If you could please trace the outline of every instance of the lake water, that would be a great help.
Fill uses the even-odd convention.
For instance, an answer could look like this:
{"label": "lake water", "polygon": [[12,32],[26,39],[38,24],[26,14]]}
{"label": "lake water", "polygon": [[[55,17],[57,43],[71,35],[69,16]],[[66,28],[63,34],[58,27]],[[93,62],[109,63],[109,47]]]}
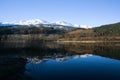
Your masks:
{"label": "lake water", "polygon": [[35,41],[37,42],[18,42],[14,43],[12,42],[8,42],[0,43],[0,80],[120,80],[120,43],[99,43],[95,44],[67,43],[63,43],[43,42],[39,42]]}

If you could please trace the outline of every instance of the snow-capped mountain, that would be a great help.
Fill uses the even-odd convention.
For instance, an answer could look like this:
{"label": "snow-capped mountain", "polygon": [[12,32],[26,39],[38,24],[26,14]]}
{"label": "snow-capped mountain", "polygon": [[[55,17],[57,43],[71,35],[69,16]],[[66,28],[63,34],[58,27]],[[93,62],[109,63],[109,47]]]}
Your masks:
{"label": "snow-capped mountain", "polygon": [[54,24],[60,25],[67,26],[74,26],[72,24],[64,21],[58,21]]}
{"label": "snow-capped mountain", "polygon": [[92,28],[91,26],[83,25],[74,24],[73,26],[77,28],[83,28],[87,29]]}
{"label": "snow-capped mountain", "polygon": [[72,25],[77,28],[81,26],[77,24],[76,24]]}
{"label": "snow-capped mountain", "polygon": [[20,20],[22,21],[8,23],[9,24],[24,25],[31,25],[44,24],[49,24],[49,22],[43,20],[37,19],[33,19],[31,20]]}
{"label": "snow-capped mountain", "polygon": [[4,23],[0,23],[0,26],[12,26],[10,25],[14,26],[14,24],[11,24],[6,22]]}
{"label": "snow-capped mountain", "polygon": [[74,25],[70,23],[63,21],[58,21],[54,23],[49,22],[44,20],[37,19],[33,19],[31,20],[23,20],[15,22],[8,22],[0,23],[0,25],[29,25],[27,26],[32,25],[33,25],[37,27],[39,27],[39,25],[44,25],[46,27],[51,27],[64,28],[64,26],[67,26],[75,28],[86,28],[84,29],[92,28],[92,27],[85,25],[80,25],[76,24]]}
{"label": "snow-capped mountain", "polygon": [[84,25],[80,25],[80,28],[83,28],[88,29],[93,27],[85,25]]}

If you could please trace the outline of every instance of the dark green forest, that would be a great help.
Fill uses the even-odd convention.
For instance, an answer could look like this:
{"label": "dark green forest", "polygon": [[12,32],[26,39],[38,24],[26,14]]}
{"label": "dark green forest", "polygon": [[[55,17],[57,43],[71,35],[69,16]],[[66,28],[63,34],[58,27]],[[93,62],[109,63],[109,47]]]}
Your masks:
{"label": "dark green forest", "polygon": [[120,36],[120,23],[115,23],[113,24],[103,25],[99,27],[95,28],[92,29],[94,29],[94,33],[95,31],[96,33],[101,35],[104,36]]}

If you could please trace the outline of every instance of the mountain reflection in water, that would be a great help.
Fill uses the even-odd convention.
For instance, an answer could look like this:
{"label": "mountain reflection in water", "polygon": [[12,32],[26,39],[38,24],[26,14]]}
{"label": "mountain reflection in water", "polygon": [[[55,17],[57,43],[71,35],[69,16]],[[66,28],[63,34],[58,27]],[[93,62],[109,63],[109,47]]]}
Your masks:
{"label": "mountain reflection in water", "polygon": [[67,56],[61,57],[63,56],[54,55],[50,57],[51,56],[46,56],[42,59],[39,59],[39,56],[38,56],[31,58],[27,58],[27,61],[34,64],[38,64],[43,62],[46,61],[51,60],[49,59],[54,60],[60,62],[66,61],[71,59],[82,58],[86,58],[90,56],[92,56],[92,54],[85,54],[83,55],[77,55]]}
{"label": "mountain reflection in water", "polygon": [[[89,56],[82,58],[84,57],[77,57],[75,56],[66,60],[61,62],[62,61],[58,61],[55,59],[51,59],[43,60],[42,62],[38,63],[37,64],[30,61],[30,62],[26,64],[26,69],[25,74],[32,77],[33,80],[82,80],[80,79],[85,80],[116,80],[120,79],[120,61],[106,58],[98,56],[92,55],[94,56]],[[84,56],[86,56],[85,54]]]}
{"label": "mountain reflection in water", "polygon": [[[29,41],[27,42],[1,42],[0,45],[0,80],[8,79],[8,80],[12,79],[13,80],[26,80],[30,79],[37,80],[120,80],[120,43],[101,43],[91,44],[71,43],[63,43],[49,42],[33,41]],[[15,70],[13,70],[11,69],[15,68]],[[9,72],[9,73],[7,72],[8,70]],[[10,67],[9,69],[7,68]],[[18,76],[19,73],[19,78]],[[20,66],[21,64],[21,68]],[[4,74],[3,72],[4,70]],[[17,77],[16,75],[17,73]]]}

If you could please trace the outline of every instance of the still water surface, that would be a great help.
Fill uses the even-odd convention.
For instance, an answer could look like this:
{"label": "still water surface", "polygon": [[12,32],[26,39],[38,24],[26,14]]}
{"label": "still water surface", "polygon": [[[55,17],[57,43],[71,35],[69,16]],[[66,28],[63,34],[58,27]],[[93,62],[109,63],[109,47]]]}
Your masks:
{"label": "still water surface", "polygon": [[65,43],[50,43],[48,42],[44,43],[38,42],[34,42],[36,43],[15,43],[12,46],[13,43],[1,43],[0,50],[0,80],[4,80],[4,79],[8,80],[12,79],[10,80],[120,80],[120,44],[118,43],[113,43],[107,44],[109,43],[99,44],[93,44]]}

